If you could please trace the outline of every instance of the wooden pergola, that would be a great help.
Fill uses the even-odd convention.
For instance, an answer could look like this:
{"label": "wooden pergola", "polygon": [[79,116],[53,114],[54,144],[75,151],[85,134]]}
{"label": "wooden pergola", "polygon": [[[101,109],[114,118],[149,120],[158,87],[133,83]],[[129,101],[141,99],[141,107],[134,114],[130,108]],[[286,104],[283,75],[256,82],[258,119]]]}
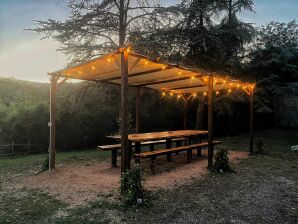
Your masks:
{"label": "wooden pergola", "polygon": [[199,93],[208,94],[208,167],[211,167],[213,162],[213,112],[214,98],[216,93],[221,90],[225,90],[229,93],[233,89],[242,89],[250,98],[250,152],[253,153],[253,94],[255,85],[250,83],[244,83],[224,75],[200,69],[190,69],[174,64],[165,63],[133,52],[125,48],[119,48],[116,52],[96,58],[87,62],[50,73],[51,79],[50,104],[50,120],[49,124],[50,128],[49,165],[50,170],[55,168],[55,144],[56,122],[56,94],[58,85],[63,83],[69,79],[74,79],[121,85],[121,151],[121,173],[129,169],[128,134],[128,87],[136,88],[136,131],[140,132],[140,117],[141,89],[146,88],[161,91],[163,95],[167,94],[171,95],[175,95],[179,98],[184,99],[184,127],[186,130],[187,103],[191,97],[195,97]]}

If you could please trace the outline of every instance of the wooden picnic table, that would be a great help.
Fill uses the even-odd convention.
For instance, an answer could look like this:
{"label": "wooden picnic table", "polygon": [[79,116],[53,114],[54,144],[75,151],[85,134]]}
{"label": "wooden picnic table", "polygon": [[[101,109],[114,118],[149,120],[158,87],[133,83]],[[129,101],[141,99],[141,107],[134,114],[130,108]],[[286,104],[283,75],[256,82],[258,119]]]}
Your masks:
{"label": "wooden picnic table", "polygon": [[[200,136],[208,134],[208,131],[204,130],[179,130],[175,131],[170,131],[154,132],[146,133],[130,134],[128,135],[129,145],[129,149],[130,157],[131,159],[132,143],[133,141],[135,144],[135,153],[140,153],[141,151],[141,142],[152,141],[160,140],[162,139],[166,139],[166,147],[167,149],[172,147],[172,139],[179,138],[187,138],[187,144],[190,144],[190,142],[193,137],[197,137],[199,142],[200,140]],[[120,135],[115,135],[113,136],[107,136],[105,137],[118,140],[122,140]],[[167,160],[171,162],[171,153],[170,153],[168,154],[167,155]],[[116,161],[116,158],[112,158],[112,160]],[[154,151],[154,146],[153,149]]]}
{"label": "wooden picnic table", "polygon": [[[164,139],[170,139],[184,137],[197,136],[204,135],[208,134],[208,131],[204,130],[179,130],[175,131],[171,131],[153,132],[147,133],[129,134],[128,136],[128,140],[130,141],[137,142],[150,141]],[[121,136],[119,135],[115,135],[113,136],[106,136],[106,137],[119,140],[121,139]]]}

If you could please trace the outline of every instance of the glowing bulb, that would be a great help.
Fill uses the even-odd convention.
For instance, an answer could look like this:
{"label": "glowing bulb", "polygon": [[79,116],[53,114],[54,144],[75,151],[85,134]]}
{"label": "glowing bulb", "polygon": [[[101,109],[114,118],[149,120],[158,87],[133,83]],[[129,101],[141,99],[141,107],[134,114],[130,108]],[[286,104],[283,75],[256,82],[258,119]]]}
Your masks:
{"label": "glowing bulb", "polygon": [[181,72],[179,70],[178,75],[181,75]]}
{"label": "glowing bulb", "polygon": [[237,87],[238,89],[240,85],[238,83]]}
{"label": "glowing bulb", "polygon": [[95,66],[92,66],[92,70],[95,70]]}
{"label": "glowing bulb", "polygon": [[207,78],[204,78],[204,81],[207,82]]}
{"label": "glowing bulb", "polygon": [[145,62],[145,65],[149,64],[148,63],[147,59]]}
{"label": "glowing bulb", "polygon": [[165,92],[162,92],[162,96],[165,96],[166,95]]}
{"label": "glowing bulb", "polygon": [[108,58],[107,61],[110,62],[111,62],[111,58]]}
{"label": "glowing bulb", "polygon": [[196,97],[198,95],[195,93],[194,92],[193,97]]}
{"label": "glowing bulb", "polygon": [[232,90],[230,89],[228,89],[229,94]]}
{"label": "glowing bulb", "polygon": [[195,77],[196,76],[191,76],[192,81]]}
{"label": "glowing bulb", "polygon": [[223,82],[225,85],[226,81],[226,80],[224,80]]}
{"label": "glowing bulb", "polygon": [[165,65],[163,65],[162,68],[163,71],[165,69]]}
{"label": "glowing bulb", "polygon": [[181,98],[181,97],[180,93],[177,97],[178,99]]}
{"label": "glowing bulb", "polygon": [[207,92],[204,92],[203,95],[206,96],[207,94]]}
{"label": "glowing bulb", "polygon": [[174,93],[170,92],[170,96],[173,96],[173,94]]}
{"label": "glowing bulb", "polygon": [[216,91],[216,95],[220,94],[219,93],[219,91]]}
{"label": "glowing bulb", "polygon": [[130,52],[130,48],[128,48],[125,50],[129,53]]}

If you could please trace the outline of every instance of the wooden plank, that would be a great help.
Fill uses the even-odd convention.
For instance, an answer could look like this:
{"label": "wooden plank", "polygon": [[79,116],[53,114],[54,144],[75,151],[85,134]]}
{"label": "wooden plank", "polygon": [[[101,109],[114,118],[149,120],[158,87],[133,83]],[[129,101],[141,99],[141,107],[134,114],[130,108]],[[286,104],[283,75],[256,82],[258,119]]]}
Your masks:
{"label": "wooden plank", "polygon": [[[204,147],[208,146],[209,143],[207,142],[203,142],[201,143],[197,143],[185,146],[178,147],[174,148],[163,149],[154,151],[149,151],[141,153],[136,154],[134,155],[135,157],[144,158],[148,158],[152,156],[167,155],[165,154],[172,153],[181,151],[185,151],[190,149],[194,149],[198,147]],[[213,141],[212,144],[215,145],[223,143],[220,141]]]}
{"label": "wooden plank", "polygon": [[213,165],[213,143],[212,145],[213,137],[213,94],[214,96],[213,89],[213,75],[212,73],[209,77],[208,84],[208,168],[211,168]]}
{"label": "wooden plank", "polygon": [[128,136],[128,55],[126,51],[122,51],[121,54],[121,152],[122,150],[121,157],[121,173],[124,173],[125,171],[130,169],[130,152]]}
{"label": "wooden plank", "polygon": [[[164,80],[150,81],[145,82],[147,83],[135,85],[136,86],[149,86],[159,84],[174,82],[179,81],[188,80],[192,77],[189,76],[185,76],[187,77],[181,77],[173,79]],[[196,75],[193,77],[198,78],[202,76],[203,75]]]}
{"label": "wooden plank", "polygon": [[[187,137],[193,135],[204,135],[208,134],[208,131],[202,130],[180,130],[176,131],[170,131],[156,132],[146,133],[132,134],[128,135],[129,140],[134,141],[142,141],[140,142],[146,141],[157,140],[169,138],[176,138]],[[121,139],[121,137],[120,135],[116,135],[114,136],[106,136],[106,137],[114,139]]]}
{"label": "wooden plank", "polygon": [[[144,71],[131,74],[128,75],[128,77],[133,77],[145,75],[154,73],[159,72],[166,70],[172,69],[175,67],[173,67],[168,66],[164,68],[160,68],[148,70]],[[101,80],[99,81],[104,82],[108,82],[117,80],[121,79],[120,78],[118,75],[117,77],[113,77]]]}

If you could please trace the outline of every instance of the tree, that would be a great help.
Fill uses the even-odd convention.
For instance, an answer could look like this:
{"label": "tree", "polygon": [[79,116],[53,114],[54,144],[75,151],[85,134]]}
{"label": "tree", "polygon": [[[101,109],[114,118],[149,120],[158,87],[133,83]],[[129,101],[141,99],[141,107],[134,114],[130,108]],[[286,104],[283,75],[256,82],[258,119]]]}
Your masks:
{"label": "tree", "polygon": [[135,30],[143,30],[146,28],[145,23],[152,22],[156,26],[162,26],[163,22],[159,19],[164,17],[167,12],[175,11],[175,7],[164,7],[158,1],[140,0],[133,1],[127,0],[103,0],[99,1],[93,0],[69,0],[67,5],[70,10],[71,15],[64,21],[60,21],[49,19],[46,21],[37,21],[38,27],[31,30],[43,34],[45,39],[51,37],[64,45],[59,49],[72,58],[72,63],[77,63],[96,56],[110,53],[121,47],[129,46],[130,40],[133,36]]}
{"label": "tree", "polygon": [[257,105],[257,110],[260,112],[269,113],[273,112],[272,97],[274,93],[283,93],[285,84],[298,81],[298,25],[296,21],[292,21],[288,23],[271,22],[265,26],[259,28],[253,44],[249,50],[248,59],[250,59],[246,68],[246,72],[254,75],[257,81],[257,86],[258,86],[256,94]]}

